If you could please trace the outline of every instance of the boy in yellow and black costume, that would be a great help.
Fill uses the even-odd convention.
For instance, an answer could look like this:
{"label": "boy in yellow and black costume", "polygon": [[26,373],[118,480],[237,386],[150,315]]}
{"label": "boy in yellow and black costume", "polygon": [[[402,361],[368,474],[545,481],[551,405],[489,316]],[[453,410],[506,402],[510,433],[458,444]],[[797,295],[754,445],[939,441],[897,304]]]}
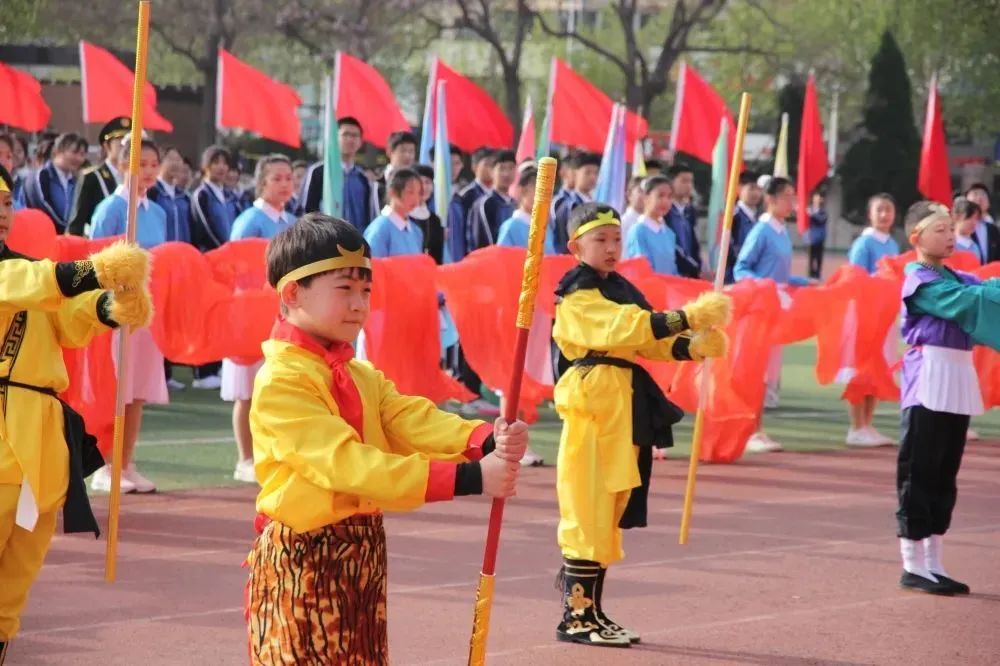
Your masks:
{"label": "boy in yellow and black costume", "polygon": [[639,290],[616,271],[622,248],[620,216],[609,206],[589,203],[574,209],[568,221],[569,250],[582,262],[562,279],[556,292],[557,304],[553,336],[561,351],[561,377],[555,389],[555,406],[564,423],[557,463],[557,489],[560,512],[558,540],[564,558],[559,585],[563,595],[563,617],[557,629],[557,640],[593,645],[627,647],[640,638],[608,618],[602,608],[603,584],[608,565],[623,559],[622,529],[646,526],[646,505],[652,462],[652,447],[672,447],[671,427],[683,413],[666,398],[645,369],[635,363],[637,358],[670,361],[700,360],[723,355],[727,347],[726,335],[716,328],[725,325],[730,315],[730,299],[720,294],[706,293],[680,310],[655,312]]}
{"label": "boy in yellow and black costume", "polygon": [[94,439],[86,434],[82,418],[56,397],[67,389],[69,380],[61,348],[86,346],[93,337],[120,324],[144,327],[152,314],[147,282],[149,260],[144,250],[120,242],[83,261],[56,263],[45,260],[35,261],[11,251],[5,244],[13,221],[11,196],[12,182],[6,171],[0,166],[0,582],[0,664],[20,624],[19,617],[54,535],[58,510],[62,506],[65,532],[99,532],[88,500],[83,479],[103,464]]}

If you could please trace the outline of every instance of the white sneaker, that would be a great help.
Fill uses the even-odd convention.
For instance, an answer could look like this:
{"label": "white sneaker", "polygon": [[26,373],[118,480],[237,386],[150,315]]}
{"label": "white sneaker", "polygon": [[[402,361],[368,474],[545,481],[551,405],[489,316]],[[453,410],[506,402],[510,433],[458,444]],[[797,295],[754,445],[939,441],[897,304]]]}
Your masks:
{"label": "white sneaker", "polygon": [[765,393],[764,406],[765,409],[774,409],[778,408],[780,402],[779,391],[767,388]]}
{"label": "white sneaker", "polygon": [[186,389],[188,387],[184,383],[172,378],[169,378],[166,383],[169,390],[174,391],[178,391]]}
{"label": "white sneaker", "polygon": [[221,380],[219,376],[214,375],[213,375],[199,379],[194,379],[192,383],[192,388],[203,390],[218,390],[221,386]]}
{"label": "white sneaker", "polygon": [[233,475],[234,480],[246,483],[256,484],[257,480],[255,475],[254,464],[252,459],[248,460],[242,460],[237,463]]}
{"label": "white sneaker", "polygon": [[897,444],[895,440],[879,432],[872,426],[868,426],[866,429],[873,439],[878,442],[880,446],[888,446]]}
{"label": "white sneaker", "polygon": [[970,428],[967,430],[966,441],[980,441],[980,434]]}
{"label": "white sneaker", "polygon": [[783,450],[782,446],[777,442],[773,440],[763,431],[758,431],[752,435],[748,440],[745,449],[746,452],[756,453],[779,452]]}
{"label": "white sneaker", "polygon": [[139,473],[136,469],[134,464],[130,464],[122,471],[123,484],[125,479],[132,483],[136,493],[151,493],[156,491],[156,487],[154,483]]}
{"label": "white sneaker", "polygon": [[[91,477],[91,490],[101,492],[111,492],[111,468],[108,464],[98,469]],[[123,473],[120,483],[120,489],[121,493],[131,493],[136,492],[136,485],[127,479]]]}
{"label": "white sneaker", "polygon": [[468,416],[484,416],[495,417],[500,415],[500,411],[498,407],[480,398],[463,404],[460,410],[463,415]]}
{"label": "white sneaker", "polygon": [[528,447],[519,463],[523,466],[544,466],[544,459]]}
{"label": "white sneaker", "polygon": [[667,460],[666,450],[658,447],[654,447],[652,453],[652,458],[655,460]]}
{"label": "white sneaker", "polygon": [[883,443],[877,438],[866,428],[859,429],[850,429],[846,435],[845,442],[848,446],[860,448],[880,447]]}

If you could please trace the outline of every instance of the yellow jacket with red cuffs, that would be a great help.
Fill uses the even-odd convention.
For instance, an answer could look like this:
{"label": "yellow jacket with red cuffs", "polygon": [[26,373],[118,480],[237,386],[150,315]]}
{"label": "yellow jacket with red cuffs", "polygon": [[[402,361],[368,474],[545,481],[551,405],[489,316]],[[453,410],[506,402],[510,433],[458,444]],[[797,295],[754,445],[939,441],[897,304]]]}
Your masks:
{"label": "yellow jacket with red cuffs", "polygon": [[[257,511],[299,533],[314,530],[357,514],[413,510],[426,502],[448,500],[454,496],[459,463],[478,461],[492,445],[492,426],[480,421],[468,421],[439,409],[426,398],[401,395],[390,380],[368,363],[344,357],[335,358],[336,354],[287,322],[280,323],[263,347],[265,362],[256,378],[250,415],[256,475],[262,487],[257,499]],[[348,408],[337,400],[355,389],[359,403]]]}

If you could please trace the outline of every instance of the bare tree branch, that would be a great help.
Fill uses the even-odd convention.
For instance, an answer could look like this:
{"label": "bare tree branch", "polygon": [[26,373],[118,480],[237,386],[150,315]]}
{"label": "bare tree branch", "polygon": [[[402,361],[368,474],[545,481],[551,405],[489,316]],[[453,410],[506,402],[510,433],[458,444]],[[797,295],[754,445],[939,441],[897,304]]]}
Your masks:
{"label": "bare tree branch", "polygon": [[601,55],[613,63],[627,75],[630,73],[628,65],[621,57],[592,40],[582,35],[577,31],[569,31],[561,29],[555,29],[548,24],[540,12],[534,12],[535,17],[543,31],[550,36],[560,38],[571,38],[587,48]]}
{"label": "bare tree branch", "polygon": [[150,22],[150,27],[152,31],[164,41],[171,50],[188,59],[199,70],[205,70],[205,63],[201,56],[194,51],[193,46],[184,47],[178,42],[165,30],[161,24]]}

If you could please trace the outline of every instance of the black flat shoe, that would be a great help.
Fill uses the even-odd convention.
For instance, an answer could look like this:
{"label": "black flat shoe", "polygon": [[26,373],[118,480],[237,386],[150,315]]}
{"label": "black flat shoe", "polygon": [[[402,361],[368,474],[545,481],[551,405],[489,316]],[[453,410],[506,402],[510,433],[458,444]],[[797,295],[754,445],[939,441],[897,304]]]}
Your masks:
{"label": "black flat shoe", "polygon": [[917,591],[942,596],[953,596],[957,591],[951,586],[941,581],[936,582],[913,573],[904,571],[899,583],[902,588],[913,591]]}
{"label": "black flat shoe", "polygon": [[970,594],[970,587],[966,584],[955,580],[940,574],[934,574],[937,579],[942,583],[948,586],[950,586],[954,594],[959,595],[966,595]]}

